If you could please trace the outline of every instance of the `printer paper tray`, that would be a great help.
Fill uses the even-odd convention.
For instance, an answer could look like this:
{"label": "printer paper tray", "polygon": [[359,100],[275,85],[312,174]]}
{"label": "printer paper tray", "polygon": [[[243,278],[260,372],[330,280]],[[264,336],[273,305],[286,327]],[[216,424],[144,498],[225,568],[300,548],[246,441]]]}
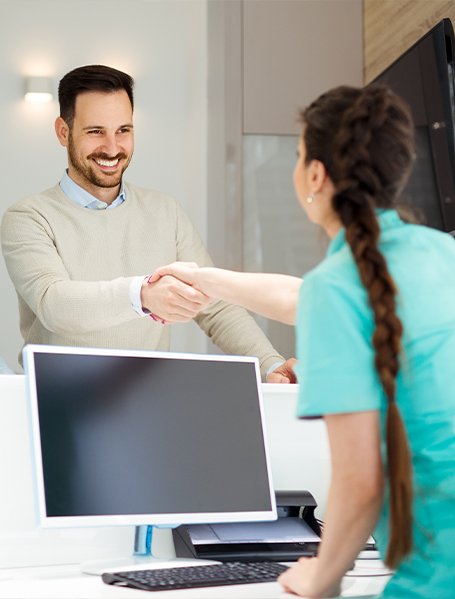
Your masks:
{"label": "printer paper tray", "polygon": [[308,557],[315,556],[318,549],[319,543],[316,542],[312,543],[254,543],[236,544],[200,545],[197,546],[198,557],[202,559],[210,559],[224,561],[295,561],[299,558],[304,556]]}

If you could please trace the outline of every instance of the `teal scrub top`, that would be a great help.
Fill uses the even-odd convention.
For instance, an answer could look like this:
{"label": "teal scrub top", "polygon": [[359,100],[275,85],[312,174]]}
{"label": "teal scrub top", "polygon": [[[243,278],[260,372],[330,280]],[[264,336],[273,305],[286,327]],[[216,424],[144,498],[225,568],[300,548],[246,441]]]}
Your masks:
{"label": "teal scrub top", "polygon": [[[404,328],[400,371],[398,376],[396,397],[407,431],[412,457],[414,492],[414,547],[411,555],[402,562],[381,596],[389,598],[455,598],[455,241],[451,236],[427,227],[404,223],[394,210],[377,211],[380,227],[380,247],[398,289],[397,311]],[[298,416],[303,417],[374,410],[380,410],[383,425],[386,402],[374,365],[374,352],[371,339],[374,328],[373,315],[349,247],[342,229],[331,242],[325,260],[305,276],[300,292],[297,316],[297,373],[300,385]],[[380,550],[384,557],[388,539],[388,504],[386,491],[383,509],[374,534]],[[385,441],[382,433],[381,455],[385,456]]]}

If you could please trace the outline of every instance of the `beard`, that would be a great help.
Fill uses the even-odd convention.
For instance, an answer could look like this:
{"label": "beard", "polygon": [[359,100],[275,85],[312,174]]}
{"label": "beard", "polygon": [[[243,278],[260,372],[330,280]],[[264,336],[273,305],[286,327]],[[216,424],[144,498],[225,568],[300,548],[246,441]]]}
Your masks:
{"label": "beard", "polygon": [[[124,153],[119,153],[113,157],[101,152],[90,154],[84,161],[78,156],[72,135],[70,130],[68,138],[68,158],[71,165],[79,175],[92,185],[104,188],[113,188],[118,186],[122,179],[123,174],[127,168],[132,158],[132,153],[129,157]],[[96,159],[113,160],[113,159],[126,160],[122,168],[118,171],[114,173],[100,173],[96,170],[96,166],[92,166],[92,161]]]}

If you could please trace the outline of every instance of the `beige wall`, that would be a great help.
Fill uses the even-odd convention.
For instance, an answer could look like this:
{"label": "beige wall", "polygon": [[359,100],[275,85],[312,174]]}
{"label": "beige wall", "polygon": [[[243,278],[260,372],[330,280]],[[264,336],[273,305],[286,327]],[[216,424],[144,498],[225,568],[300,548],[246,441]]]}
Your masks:
{"label": "beige wall", "polygon": [[450,18],[455,25],[455,0],[364,0],[364,82],[367,83],[380,73],[438,22],[445,17]]}

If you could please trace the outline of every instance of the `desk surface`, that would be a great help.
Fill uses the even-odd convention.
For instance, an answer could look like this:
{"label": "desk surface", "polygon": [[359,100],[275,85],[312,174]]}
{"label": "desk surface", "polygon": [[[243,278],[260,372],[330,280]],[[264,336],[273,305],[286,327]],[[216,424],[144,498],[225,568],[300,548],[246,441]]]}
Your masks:
{"label": "desk surface", "polygon": [[[203,588],[187,590],[155,592],[153,594],[137,590],[110,586],[103,583],[100,577],[81,574],[78,564],[77,565],[55,566],[0,570],[0,599],[122,599],[145,597],[156,599],[197,599],[221,599],[229,597],[237,599],[274,599],[295,598],[295,595],[284,593],[279,583],[269,583]],[[388,579],[388,576],[346,576],[343,581],[342,597],[371,597],[380,592]],[[368,560],[373,568],[376,564],[376,560]],[[358,567],[366,566],[363,562]]]}
{"label": "desk surface", "polygon": [[[3,485],[0,500],[0,563],[10,569],[0,568],[0,599],[92,599],[148,597],[152,599],[214,599],[230,597],[241,599],[279,599],[296,597],[284,593],[278,583],[269,583],[154,593],[109,586],[98,577],[81,574],[78,562],[83,559],[115,558],[131,550],[134,531],[131,527],[80,530],[44,531],[36,529],[33,500],[34,490],[29,445],[24,384],[24,376],[0,376],[0,473]],[[319,505],[323,504],[329,477],[328,450],[325,429],[321,421],[298,421],[295,417],[295,389],[265,385],[265,403],[272,467],[277,489],[309,489],[315,496]],[[366,577],[345,577],[343,584],[343,597],[363,597],[379,593],[388,579],[384,576]],[[153,549],[157,555],[171,555],[172,538],[169,530],[156,530]],[[74,565],[40,565],[57,563]]]}

